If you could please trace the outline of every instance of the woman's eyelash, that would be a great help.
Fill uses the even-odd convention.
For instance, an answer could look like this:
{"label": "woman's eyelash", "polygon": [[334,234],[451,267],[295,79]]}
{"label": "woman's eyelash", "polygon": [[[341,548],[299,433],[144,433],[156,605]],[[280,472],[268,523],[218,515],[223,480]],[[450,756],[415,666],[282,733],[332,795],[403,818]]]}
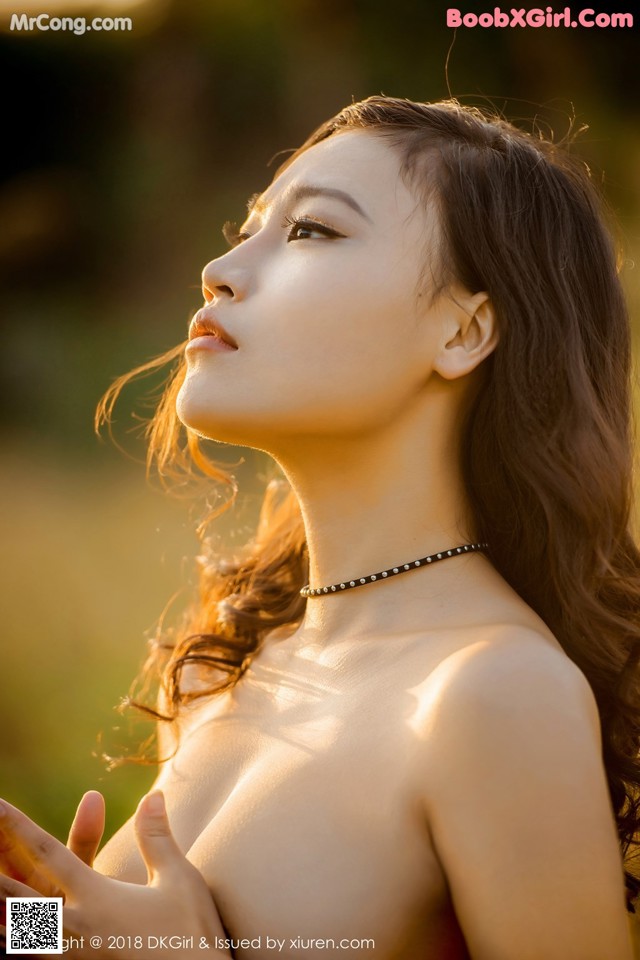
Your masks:
{"label": "woman's eyelash", "polygon": [[[289,224],[292,228],[287,237],[288,241],[302,238],[291,236],[297,228],[302,228],[311,231],[316,231],[328,236],[341,236],[337,232],[321,222],[307,218],[297,218],[289,216],[285,216],[281,225],[283,228]],[[249,239],[252,235],[243,231],[239,231],[237,223],[232,221],[226,221],[222,228],[223,236],[231,248],[235,247],[245,240]]]}
{"label": "woman's eyelash", "polygon": [[316,231],[328,236],[340,236],[338,233],[319,221],[307,218],[297,218],[285,216],[282,222],[282,228],[289,224],[292,228],[288,235],[288,240],[301,239],[298,237],[291,237],[294,230],[301,227],[310,231]]}
{"label": "woman's eyelash", "polygon": [[230,247],[235,247],[244,240],[249,238],[249,234],[239,231],[237,222],[231,221],[226,221],[222,228],[223,235]]}

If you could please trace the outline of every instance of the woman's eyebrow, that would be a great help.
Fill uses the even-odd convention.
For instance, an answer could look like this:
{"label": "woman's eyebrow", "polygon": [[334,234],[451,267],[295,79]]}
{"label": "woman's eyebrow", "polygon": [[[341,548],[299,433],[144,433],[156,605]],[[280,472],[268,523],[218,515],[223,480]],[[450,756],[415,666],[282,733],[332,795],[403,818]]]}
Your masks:
{"label": "woman's eyebrow", "polygon": [[[287,193],[287,200],[293,202],[310,197],[319,196],[328,196],[342,201],[370,223],[374,222],[353,197],[345,191],[335,188],[317,186],[310,184],[298,184]],[[247,202],[247,210],[249,215],[254,211],[259,213],[267,209],[270,204],[263,199],[261,193],[254,193]]]}

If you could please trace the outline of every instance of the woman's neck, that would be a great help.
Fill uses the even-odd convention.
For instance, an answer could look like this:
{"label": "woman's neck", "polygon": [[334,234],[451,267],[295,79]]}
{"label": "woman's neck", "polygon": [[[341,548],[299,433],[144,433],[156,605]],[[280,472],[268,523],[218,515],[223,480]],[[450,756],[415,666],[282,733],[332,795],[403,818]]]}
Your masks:
{"label": "woman's neck", "polygon": [[[403,418],[369,435],[344,438],[299,438],[278,459],[298,498],[305,525],[310,561],[309,582],[313,588],[360,577],[476,539],[459,468],[457,425],[447,404],[436,410],[432,402],[429,410],[409,410]],[[310,599],[301,631],[333,636],[344,632],[345,627],[366,629],[370,622],[380,626],[388,617],[389,609],[418,591],[422,596],[432,588],[441,590],[455,564],[466,564],[469,557],[452,559],[426,570],[329,597]]]}

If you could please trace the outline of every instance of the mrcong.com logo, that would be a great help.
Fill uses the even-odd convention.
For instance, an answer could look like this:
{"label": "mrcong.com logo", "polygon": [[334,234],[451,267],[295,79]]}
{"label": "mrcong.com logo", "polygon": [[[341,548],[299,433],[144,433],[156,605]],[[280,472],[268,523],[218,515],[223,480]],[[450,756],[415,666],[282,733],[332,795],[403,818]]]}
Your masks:
{"label": "mrcong.com logo", "polygon": [[462,27],[467,28],[549,28],[553,29],[572,28],[632,28],[634,24],[633,14],[629,12],[619,13],[599,12],[592,8],[573,9],[567,6],[560,11],[548,6],[544,8],[517,8],[503,9],[497,6],[491,11],[479,13],[462,11],[456,8],[448,8],[446,12],[446,26],[454,28]]}
{"label": "mrcong.com logo", "polygon": [[89,20],[83,16],[53,16],[47,13],[41,13],[35,16],[29,16],[25,13],[12,13],[9,28],[11,32],[39,33],[54,32],[68,32],[78,36],[90,31],[101,32],[132,31],[132,19],[128,17],[95,17]]}

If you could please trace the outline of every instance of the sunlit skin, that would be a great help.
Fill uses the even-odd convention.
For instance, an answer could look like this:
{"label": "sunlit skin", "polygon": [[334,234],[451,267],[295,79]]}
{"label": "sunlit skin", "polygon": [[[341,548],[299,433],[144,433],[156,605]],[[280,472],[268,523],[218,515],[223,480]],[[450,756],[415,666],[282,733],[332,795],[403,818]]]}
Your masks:
{"label": "sunlit skin", "polygon": [[[158,775],[178,849],[169,855],[177,879],[182,854],[200,871],[213,896],[212,912],[233,938],[262,938],[262,946],[235,949],[235,957],[267,958],[266,936],[284,939],[283,956],[294,956],[290,938],[370,938],[366,956],[387,960],[631,960],[620,856],[602,761],[597,707],[588,684],[544,624],[479,552],[338,595],[310,600],[298,629],[270,638],[234,691],[199,703],[182,718],[179,750]],[[434,209],[422,210],[390,146],[372,132],[352,131],[332,137],[301,154],[274,180],[242,227],[243,241],[203,269],[203,296],[239,348],[221,352],[198,344],[187,350],[188,372],[177,406],[183,423],[210,438],[264,449],[277,460],[300,498],[309,547],[311,584],[318,586],[360,576],[476,539],[458,466],[458,424],[476,372],[500,340],[489,296],[457,286],[430,297],[429,278],[438,265],[439,226]],[[111,839],[96,859],[94,872],[137,885],[148,881],[132,819]],[[95,796],[84,800],[81,839],[89,863],[102,814]],[[293,201],[292,195],[302,184],[345,191],[361,208],[320,193]],[[302,950],[299,956],[345,956],[323,946]],[[172,732],[160,728],[165,751],[174,745]],[[334,234],[314,231],[308,220],[317,220]],[[11,831],[27,831],[15,815]],[[174,920],[165,901],[162,923]],[[295,229],[284,217],[304,219]]]}

